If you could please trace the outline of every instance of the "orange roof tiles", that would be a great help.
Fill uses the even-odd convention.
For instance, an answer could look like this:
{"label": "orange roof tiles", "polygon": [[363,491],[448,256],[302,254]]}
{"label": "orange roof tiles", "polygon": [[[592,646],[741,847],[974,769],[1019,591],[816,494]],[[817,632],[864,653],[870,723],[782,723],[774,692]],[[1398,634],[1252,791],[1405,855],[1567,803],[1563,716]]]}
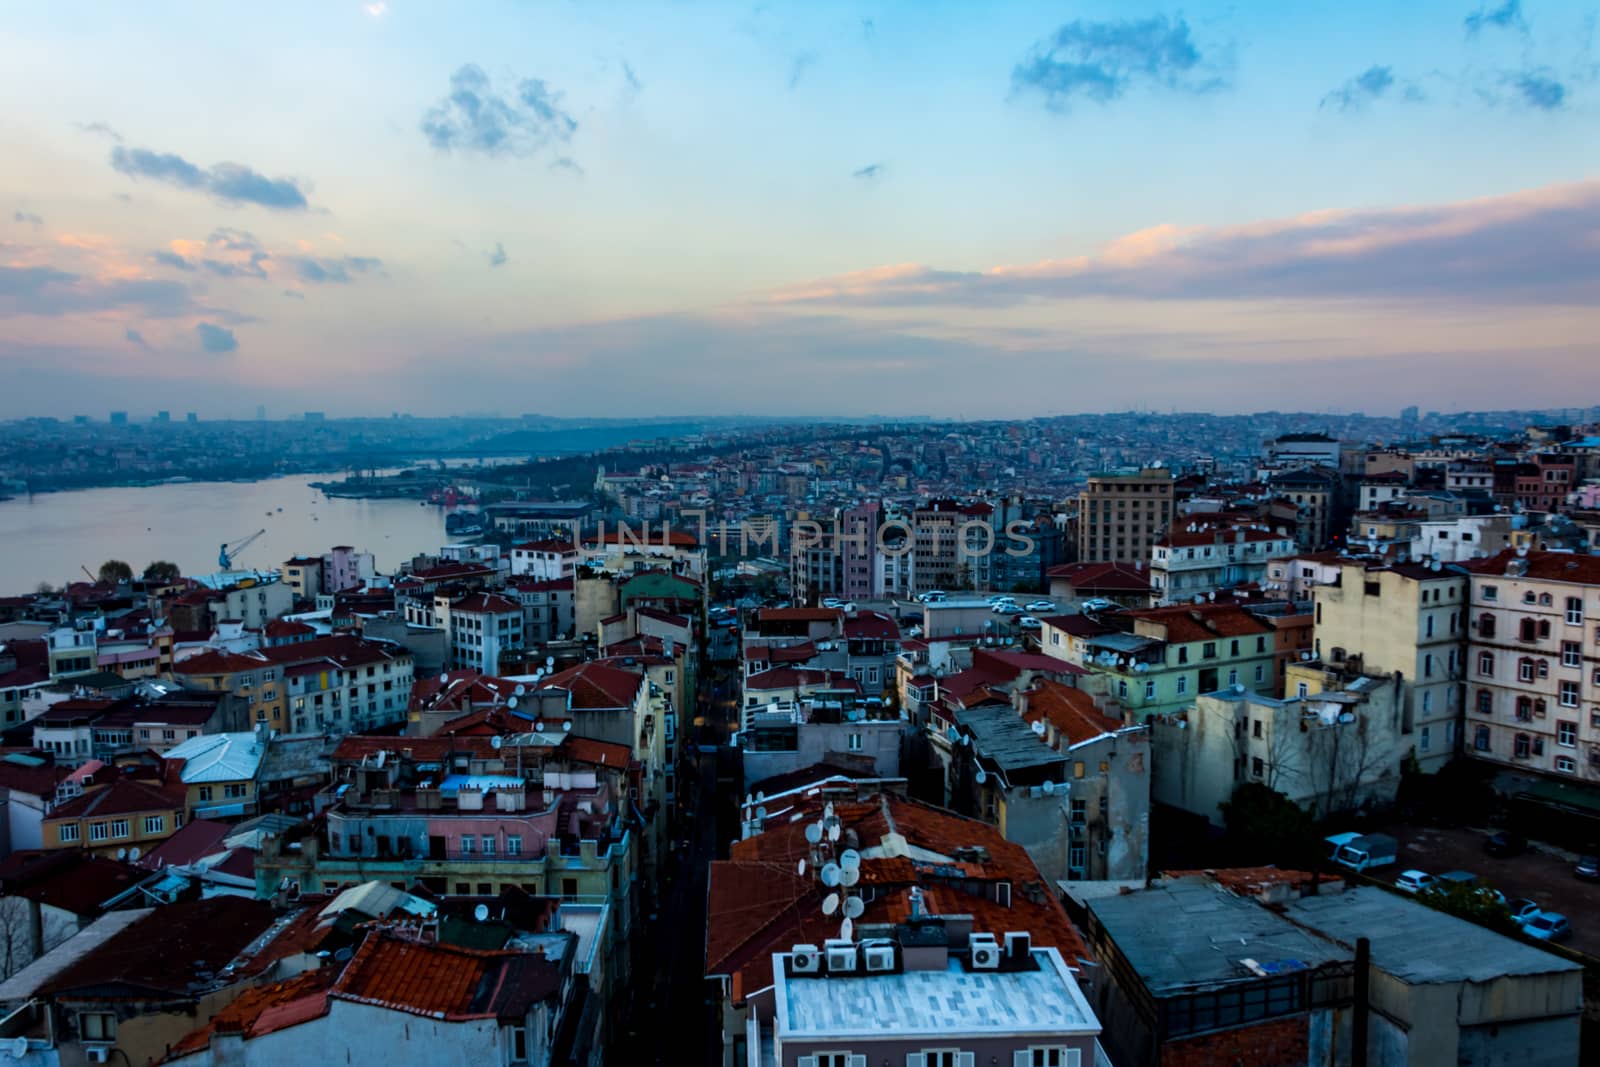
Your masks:
{"label": "orange roof tiles", "polygon": [[491,1018],[519,1019],[532,1004],[559,991],[559,968],[541,955],[519,952],[480,951],[440,944],[426,944],[404,940],[385,931],[376,931],[368,936],[332,987],[329,996],[432,1018],[452,1020]]}
{"label": "orange roof tiles", "polygon": [[569,691],[573,708],[584,709],[628,708],[632,706],[644,681],[644,674],[610,664],[595,661],[578,665],[544,679],[539,685],[540,689],[554,688]]}

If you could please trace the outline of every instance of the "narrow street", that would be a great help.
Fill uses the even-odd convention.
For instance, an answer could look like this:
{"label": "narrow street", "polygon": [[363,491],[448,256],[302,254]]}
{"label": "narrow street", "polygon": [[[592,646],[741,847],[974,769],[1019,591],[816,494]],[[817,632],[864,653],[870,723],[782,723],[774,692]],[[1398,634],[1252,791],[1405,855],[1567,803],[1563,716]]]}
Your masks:
{"label": "narrow street", "polygon": [[709,862],[716,858],[716,755],[699,752],[696,740],[708,746],[726,742],[725,680],[718,685],[713,674],[705,679],[697,711],[707,719],[705,726],[692,731],[679,768],[680,805],[671,857],[662,865],[665,872],[657,914],[643,916],[636,935],[641,943],[632,1008],[625,1029],[608,1058],[612,1063],[711,1064],[720,1062],[721,1046],[714,986],[703,978]]}

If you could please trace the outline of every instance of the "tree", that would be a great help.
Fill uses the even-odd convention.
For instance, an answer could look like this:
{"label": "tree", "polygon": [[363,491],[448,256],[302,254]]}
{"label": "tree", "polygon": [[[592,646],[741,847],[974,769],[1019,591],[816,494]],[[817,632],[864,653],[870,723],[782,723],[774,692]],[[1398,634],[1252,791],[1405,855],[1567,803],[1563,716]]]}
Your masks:
{"label": "tree", "polygon": [[55,593],[54,587],[48,581],[42,581],[36,586],[35,593],[41,595],[51,595]]}
{"label": "tree", "polygon": [[1478,886],[1459,884],[1452,884],[1444,887],[1433,887],[1420,894],[1419,899],[1428,906],[1509,936],[1517,934],[1521,929],[1513,919],[1507,905],[1491,893]]}
{"label": "tree", "polygon": [[1272,864],[1293,869],[1314,870],[1323,849],[1309,814],[1283,794],[1259,783],[1250,782],[1237,786],[1230,800],[1220,806],[1225,821],[1226,835],[1232,861],[1243,865]]}
{"label": "tree", "polygon": [[181,575],[178,565],[169,561],[153,561],[144,569],[142,577],[147,582],[162,584],[173,582]]}
{"label": "tree", "polygon": [[114,559],[103,562],[98,571],[98,582],[109,584],[131,581],[134,577],[134,573],[130,565],[123,561]]}

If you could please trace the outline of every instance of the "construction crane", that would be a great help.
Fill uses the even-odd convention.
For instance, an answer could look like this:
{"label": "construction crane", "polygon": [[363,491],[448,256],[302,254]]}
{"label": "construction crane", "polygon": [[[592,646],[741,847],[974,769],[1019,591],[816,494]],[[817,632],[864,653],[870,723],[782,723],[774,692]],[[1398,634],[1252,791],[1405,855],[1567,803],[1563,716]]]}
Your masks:
{"label": "construction crane", "polygon": [[225,543],[220,546],[218,560],[220,568],[225,571],[231,570],[237,556],[266,532],[264,528],[248,536],[231,543]]}

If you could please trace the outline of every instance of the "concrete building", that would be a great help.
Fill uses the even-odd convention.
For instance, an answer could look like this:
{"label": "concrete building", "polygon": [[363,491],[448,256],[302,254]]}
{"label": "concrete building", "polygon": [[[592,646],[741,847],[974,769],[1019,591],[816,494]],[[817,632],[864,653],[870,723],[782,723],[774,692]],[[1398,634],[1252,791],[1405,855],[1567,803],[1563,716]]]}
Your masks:
{"label": "concrete building", "polygon": [[335,546],[320,559],[322,563],[320,577],[322,593],[337,593],[353,587],[361,586],[376,575],[375,560],[371,552],[358,552],[351,546]]}
{"label": "concrete building", "polygon": [[298,600],[313,600],[325,591],[322,584],[322,557],[295,557],[284,562],[282,569],[283,581]]}
{"label": "concrete building", "polygon": [[1192,522],[1182,529],[1170,530],[1155,542],[1150,560],[1150,582],[1154,606],[1186,603],[1221,590],[1263,581],[1267,574],[1269,561],[1294,555],[1298,548],[1292,536],[1254,527],[1216,528]]}
{"label": "concrete building", "polygon": [[1100,562],[1145,563],[1156,540],[1172,524],[1174,503],[1173,476],[1169,469],[1156,467],[1137,471],[1106,473],[1091,476],[1079,497],[1078,558],[1080,562]]}
{"label": "concrete building", "polygon": [[1219,827],[1224,823],[1220,808],[1241,784],[1258,783],[1281,793],[1320,818],[1365,807],[1391,806],[1398,790],[1405,743],[1399,729],[1400,684],[1395,677],[1344,677],[1335,672],[1297,672],[1291,667],[1290,686],[1319,684],[1316,690],[1282,699],[1254,693],[1225,691],[1199,697],[1190,711],[1153,720],[1151,742],[1156,770],[1151,792],[1157,802],[1204,817]]}
{"label": "concrete building", "polygon": [[1525,1063],[1548,1067],[1578,1063],[1582,983],[1581,965],[1376,887],[1301,893],[1308,879],[1303,873],[1262,870],[1260,896],[1244,895],[1219,884],[1229,872],[1165,879],[1142,891],[1092,900],[1087,934],[1108,980],[1096,986],[1091,1002],[1103,1023],[1106,1048],[1117,1067],[1199,1067],[1237,1063],[1335,1067],[1352,1062],[1351,1045],[1359,1023],[1367,1034],[1365,1062],[1374,1067],[1456,1067],[1460,1064]]}
{"label": "concrete building", "polygon": [[1473,757],[1516,769],[1566,779],[1600,783],[1600,714],[1592,710],[1600,703],[1600,650],[1593,627],[1600,618],[1600,558],[1559,553],[1502,554],[1473,567],[1466,671],[1466,751]]}
{"label": "concrete building", "polygon": [[512,545],[510,553],[510,575],[515,578],[527,578],[537,581],[554,581],[573,578],[581,553],[578,545],[572,541],[553,538]]}
{"label": "concrete building", "polygon": [[441,596],[436,598],[435,613],[450,636],[452,667],[469,668],[489,674],[499,674],[502,654],[524,647],[524,611],[521,603],[506,596],[480,592],[456,599]]}
{"label": "concrete building", "polygon": [[754,783],[823,763],[854,768],[881,778],[899,777],[901,748],[908,727],[897,714],[886,712],[880,701],[874,699],[870,705],[856,694],[809,694],[787,703],[773,703],[745,712],[744,727],[735,733],[731,743],[741,751],[745,789],[749,789]]}
{"label": "concrete building", "polygon": [[1349,561],[1341,566],[1338,582],[1313,590],[1317,655],[1335,668],[1349,663],[1353,670],[1393,675],[1402,687],[1401,736],[1422,770],[1430,773],[1446,765],[1458,750],[1461,713],[1461,684],[1465,668],[1468,578],[1459,567],[1402,562],[1381,568]]}
{"label": "concrete building", "polygon": [[1268,442],[1264,449],[1265,458],[1271,464],[1286,468],[1301,467],[1328,467],[1338,471],[1341,462],[1342,446],[1340,441],[1324,433],[1308,432],[1284,434]]}

